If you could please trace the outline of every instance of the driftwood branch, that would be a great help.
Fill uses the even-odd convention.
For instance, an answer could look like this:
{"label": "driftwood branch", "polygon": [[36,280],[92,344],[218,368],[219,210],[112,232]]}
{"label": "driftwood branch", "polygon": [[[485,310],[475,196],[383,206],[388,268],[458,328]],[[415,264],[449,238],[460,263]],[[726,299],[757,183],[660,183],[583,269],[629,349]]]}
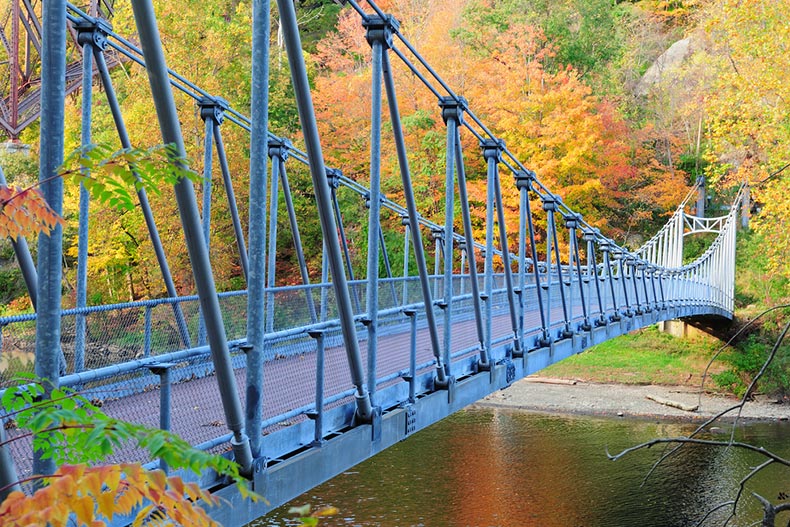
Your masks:
{"label": "driftwood branch", "polygon": [[662,398],[661,397],[648,394],[644,397],[659,404],[679,409],[685,411],[689,412],[693,412],[698,411],[699,405],[690,405],[680,402]]}

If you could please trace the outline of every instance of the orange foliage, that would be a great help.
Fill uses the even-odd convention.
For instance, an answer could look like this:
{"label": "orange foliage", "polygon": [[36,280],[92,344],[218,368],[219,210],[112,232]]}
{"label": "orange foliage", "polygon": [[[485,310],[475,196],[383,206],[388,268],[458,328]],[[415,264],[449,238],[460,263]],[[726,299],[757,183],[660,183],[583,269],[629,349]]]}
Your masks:
{"label": "orange foliage", "polygon": [[64,224],[62,218],[50,208],[40,191],[34,188],[23,189],[0,186],[0,238],[10,237],[15,240],[20,236],[27,236],[42,233],[48,234],[58,225]]}
{"label": "orange foliage", "polygon": [[[52,483],[29,496],[21,492],[12,492],[0,506],[0,524],[10,527],[46,525],[57,527],[70,525],[70,514],[74,514],[78,524],[93,527],[105,526],[116,516],[127,516],[136,512],[133,525],[142,525],[152,520],[167,518],[179,525],[217,525],[196,502],[200,500],[210,504],[216,504],[217,499],[194,483],[186,483],[176,476],[168,477],[162,470],[148,471],[138,464],[90,466],[81,465],[63,465],[49,478]],[[140,511],[136,509],[147,503]]]}

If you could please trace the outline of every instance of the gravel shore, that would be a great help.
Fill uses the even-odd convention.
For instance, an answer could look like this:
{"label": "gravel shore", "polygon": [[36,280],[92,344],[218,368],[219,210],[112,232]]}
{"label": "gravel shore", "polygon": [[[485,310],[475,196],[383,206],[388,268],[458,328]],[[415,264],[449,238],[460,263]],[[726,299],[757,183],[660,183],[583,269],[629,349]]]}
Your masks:
{"label": "gravel shore", "polygon": [[[702,420],[738,403],[737,399],[719,395],[703,394],[700,401],[697,387],[681,386],[599,384],[532,376],[515,383],[511,387],[495,393],[476,403],[476,406],[507,408],[549,413],[568,414],[582,414],[608,416],[635,416],[655,418]],[[742,413],[742,418],[762,420],[790,420],[790,404],[782,404],[765,397],[757,397],[755,401],[747,402]],[[653,398],[684,407],[693,407],[699,404],[699,408],[693,411],[684,410],[656,402]]]}

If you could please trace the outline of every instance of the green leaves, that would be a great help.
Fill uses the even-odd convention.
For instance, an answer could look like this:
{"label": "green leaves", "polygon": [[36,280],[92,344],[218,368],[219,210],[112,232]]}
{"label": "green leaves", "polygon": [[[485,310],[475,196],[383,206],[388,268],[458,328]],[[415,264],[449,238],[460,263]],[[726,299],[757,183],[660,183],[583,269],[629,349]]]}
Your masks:
{"label": "green leaves", "polygon": [[66,159],[58,171],[61,176],[71,178],[75,183],[82,184],[94,200],[120,211],[126,211],[134,209],[136,201],[132,193],[144,192],[159,195],[164,185],[173,185],[183,178],[195,181],[199,181],[199,176],[187,168],[186,161],[177,154],[176,148],[172,145],[160,145],[147,149],[130,148],[113,151],[110,146],[99,144],[92,144],[74,151]]}

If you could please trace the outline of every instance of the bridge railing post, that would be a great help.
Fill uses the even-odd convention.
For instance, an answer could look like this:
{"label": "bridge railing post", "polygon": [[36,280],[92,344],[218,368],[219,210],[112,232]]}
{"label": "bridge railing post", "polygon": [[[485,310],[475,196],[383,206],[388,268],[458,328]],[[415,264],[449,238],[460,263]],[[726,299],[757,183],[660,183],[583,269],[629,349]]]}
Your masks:
{"label": "bridge railing post", "polygon": [[402,378],[409,383],[408,400],[410,404],[416,403],[416,369],[417,347],[417,312],[412,309],[406,309],[402,312],[409,319],[410,327],[409,352],[409,370],[407,375]]}
{"label": "bridge railing post", "polygon": [[[445,362],[449,364],[451,351],[451,342],[452,336],[451,323],[453,312],[453,297],[454,291],[452,286],[453,266],[453,245],[455,232],[454,221],[455,194],[454,169],[455,140],[457,136],[456,123],[452,121],[446,123],[446,144],[445,161],[446,165],[445,176],[445,221],[443,234],[445,246],[444,251],[444,275],[445,285],[442,304],[444,312],[444,346],[443,350]],[[463,261],[462,259],[461,272],[463,274]],[[463,289],[463,277],[460,283]],[[461,254],[463,260],[464,255],[462,250]]]}
{"label": "bridge railing post", "polygon": [[[154,363],[149,366],[149,370],[154,374],[159,376],[160,384],[160,421],[159,425],[161,430],[170,431],[171,427],[171,418],[172,414],[171,401],[171,384],[170,371],[175,364],[163,362],[161,363]],[[164,459],[160,459],[160,469],[167,473],[168,467]]]}
{"label": "bridge railing post", "polygon": [[603,254],[604,266],[606,273],[606,280],[608,281],[609,285],[610,294],[612,302],[612,313],[609,317],[610,321],[617,322],[621,320],[621,310],[618,303],[615,285],[615,280],[614,271],[616,267],[616,263],[611,262],[615,257],[612,250],[612,243],[608,240],[606,240],[601,243],[601,250]]}
{"label": "bridge railing post", "polygon": [[269,194],[269,210],[266,288],[268,292],[266,296],[266,314],[265,319],[266,333],[274,333],[275,325],[275,310],[276,300],[274,290],[276,283],[276,265],[278,234],[278,214],[280,173],[282,166],[279,162],[279,156],[284,154],[280,152],[272,152],[273,149],[269,141],[267,154],[271,161],[271,170]]}
{"label": "bridge railing post", "polygon": [[408,281],[409,277],[409,257],[410,253],[409,249],[410,231],[409,233],[410,225],[409,217],[405,215],[401,217],[401,223],[404,227],[403,258],[403,271],[402,294],[402,305],[405,306],[409,304],[409,296],[408,289],[409,285]]}
{"label": "bridge railing post", "polygon": [[514,173],[517,187],[521,193],[523,206],[521,213],[525,216],[528,230],[536,294],[541,324],[541,333],[536,342],[537,346],[542,347],[550,346],[553,339],[550,333],[548,309],[544,304],[540,269],[539,265],[536,241],[534,221],[531,209],[531,201],[529,195],[530,191],[535,191],[533,184],[535,180],[535,173],[530,171],[522,170]]}
{"label": "bridge railing post", "polygon": [[[448,375],[449,365],[445,366],[440,345],[434,309],[433,299],[430,287],[430,278],[428,274],[419,220],[409,166],[405,142],[397,99],[394,79],[389,58],[389,47],[382,46],[382,72],[386,93],[402,184],[407,205],[407,211],[412,244],[420,281],[431,345],[436,362],[436,370],[435,386],[439,388],[447,388],[451,382]],[[374,22],[382,25],[384,31],[389,32],[400,25],[393,17],[389,16],[385,19],[378,17],[369,17],[366,23],[369,25]]]}
{"label": "bridge railing post", "polygon": [[649,266],[647,262],[643,261],[639,261],[637,265],[641,275],[641,281],[642,283],[645,301],[644,302],[644,311],[648,313],[652,312],[655,302],[655,297],[651,303],[649,291],[648,290],[647,276],[649,272]]}
{"label": "bridge railing post", "polygon": [[[94,54],[94,32],[93,25],[89,24],[85,31],[78,31],[78,41],[82,46],[82,60],[81,147],[86,150],[91,144],[92,114],[93,99],[92,94]],[[87,303],[88,246],[90,203],[90,194],[81,181],[80,186],[79,211],[77,272],[76,283],[76,308],[85,308]],[[83,371],[85,364],[86,326],[86,316],[80,312],[75,318],[74,373]],[[90,177],[90,170],[82,167],[81,172],[85,177]]]}
{"label": "bridge railing post", "polygon": [[436,227],[431,230],[431,236],[434,246],[434,266],[432,280],[433,278],[433,294],[435,299],[441,298],[442,290],[439,278],[442,274],[442,256],[444,240],[444,233],[443,229]]}
{"label": "bridge railing post", "polygon": [[481,144],[485,161],[487,166],[486,177],[485,243],[484,266],[484,279],[483,300],[485,327],[485,336],[484,347],[491,352],[492,346],[493,313],[494,265],[494,223],[496,174],[499,160],[499,151],[495,142],[490,145]]}
{"label": "bridge railing post", "polygon": [[298,223],[285,163],[289,156],[289,150],[292,146],[290,140],[277,138],[270,138],[268,144],[268,153],[272,166],[272,177],[279,176],[287,212],[292,240],[296,254],[303,286],[305,286],[306,303],[311,322],[315,323],[318,319],[315,304],[309,275]]}
{"label": "bridge railing post", "polygon": [[526,272],[527,260],[526,251],[527,225],[527,213],[528,215],[527,203],[529,187],[529,181],[522,182],[520,178],[520,172],[516,171],[514,175],[516,182],[516,186],[519,193],[519,227],[518,250],[518,289],[517,289],[519,309],[518,308],[519,336],[524,353],[524,357],[528,357],[526,350],[524,324],[526,297]]}
{"label": "bridge railing post", "polygon": [[[580,302],[582,309],[583,321],[579,328],[585,331],[589,331],[593,328],[590,321],[588,300],[589,298],[589,287],[585,297],[585,278],[582,274],[581,260],[577,236],[577,230],[581,217],[577,214],[569,214],[565,216],[566,227],[569,229],[569,262],[573,267],[577,276]],[[586,282],[589,286],[590,277],[588,272],[586,278]],[[591,242],[588,246],[588,250],[591,250]],[[573,286],[573,281],[571,278],[571,289]]]}
{"label": "bridge railing post", "polygon": [[452,144],[448,143],[448,149],[451,149],[454,155],[454,163],[458,184],[459,199],[462,216],[470,277],[472,298],[474,309],[476,329],[480,348],[479,353],[478,367],[482,370],[490,369],[489,349],[486,345],[486,335],[484,327],[484,315],[482,309],[476,259],[474,250],[475,246],[473,236],[464,163],[459,129],[463,119],[463,114],[466,103],[465,99],[457,100],[453,97],[449,96],[440,98],[439,104],[442,110],[442,117],[448,129],[448,138],[452,138]]}
{"label": "bridge railing post", "polygon": [[[504,148],[504,142],[500,140],[486,140],[481,143],[484,157],[488,165],[489,193],[493,193],[493,200],[489,201],[489,210],[494,205],[496,209],[500,248],[503,263],[506,291],[513,335],[513,356],[520,357],[523,353],[522,337],[520,331],[519,314],[516,302],[516,289],[514,285],[504,212],[500,176],[498,165],[501,161]],[[493,290],[493,220],[486,227],[491,229],[490,242],[491,263],[487,265],[486,272],[492,275],[489,283]],[[488,346],[491,347],[491,314],[489,309],[488,319]],[[489,305],[493,302],[492,291],[487,291]],[[489,252],[489,235],[487,230],[487,256]],[[490,210],[486,212],[494,212]]]}
{"label": "bridge railing post", "polygon": [[325,355],[325,332],[322,330],[311,330],[308,335],[316,341],[315,399],[315,412],[307,416],[314,420],[314,444],[319,444],[323,442],[324,429],[323,431],[324,403]]}
{"label": "bridge railing post", "polygon": [[368,26],[364,20],[362,25],[366,27],[366,38],[372,49],[372,73],[371,88],[372,92],[371,113],[369,205],[367,252],[367,278],[366,301],[367,313],[364,322],[367,327],[368,341],[368,388],[373,405],[376,388],[376,372],[377,364],[379,295],[378,290],[379,268],[379,235],[381,231],[380,218],[381,171],[382,89],[382,66],[384,47],[390,47],[392,36],[385,21],[381,21]]}
{"label": "bridge railing post", "polygon": [[[39,182],[41,191],[46,201],[56,214],[61,215],[63,204],[63,179],[54,176],[63,161],[66,51],[66,2],[62,0],[52,0],[42,4],[43,38],[41,56],[41,109]],[[37,267],[38,277],[35,359],[35,374],[48,382],[44,392],[47,397],[59,382],[59,347],[61,331],[62,277],[62,226],[57,224],[51,233],[39,235]],[[52,459],[44,459],[37,450],[34,454],[33,469],[35,474],[47,475],[54,472],[55,465]]]}
{"label": "bridge railing post", "polygon": [[558,285],[564,322],[560,334],[562,338],[570,338],[574,333],[571,329],[569,312],[566,297],[562,270],[562,266],[557,233],[555,213],[557,210],[558,197],[550,194],[542,196],[543,208],[547,213],[547,259],[549,295],[548,296],[550,307],[550,293],[552,289],[551,278],[551,253],[553,252],[556,259],[556,264]]}
{"label": "bridge railing post", "polygon": [[[605,279],[604,277],[599,277],[598,264],[595,257],[595,246],[596,242],[599,238],[600,234],[597,229],[586,229],[584,231],[584,238],[587,242],[588,274],[591,283],[594,283],[598,307],[599,315],[595,321],[595,326],[605,326],[607,323],[604,294],[601,289],[601,281]],[[588,308],[591,313],[592,308]],[[590,294],[590,303],[592,294]]]}

